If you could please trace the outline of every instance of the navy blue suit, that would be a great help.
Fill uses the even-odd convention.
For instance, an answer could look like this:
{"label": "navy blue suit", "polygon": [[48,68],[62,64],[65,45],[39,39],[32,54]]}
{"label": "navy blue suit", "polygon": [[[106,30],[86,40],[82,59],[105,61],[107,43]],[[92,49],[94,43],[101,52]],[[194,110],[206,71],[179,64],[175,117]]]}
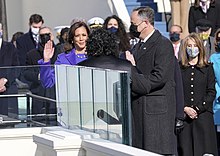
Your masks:
{"label": "navy blue suit", "polygon": [[33,49],[35,49],[37,45],[36,44],[33,38],[31,30],[28,30],[30,31],[26,33],[17,39],[16,44],[17,44],[18,54],[20,65],[22,66],[26,65],[26,58],[27,52],[28,52]]}

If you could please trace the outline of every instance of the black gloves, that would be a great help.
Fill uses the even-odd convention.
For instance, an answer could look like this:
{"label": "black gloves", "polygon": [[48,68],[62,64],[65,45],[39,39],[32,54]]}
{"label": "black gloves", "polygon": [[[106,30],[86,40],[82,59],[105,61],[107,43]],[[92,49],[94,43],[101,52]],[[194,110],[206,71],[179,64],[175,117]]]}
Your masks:
{"label": "black gloves", "polygon": [[177,135],[178,134],[183,130],[184,126],[184,119],[180,118],[176,118],[175,121],[175,134]]}

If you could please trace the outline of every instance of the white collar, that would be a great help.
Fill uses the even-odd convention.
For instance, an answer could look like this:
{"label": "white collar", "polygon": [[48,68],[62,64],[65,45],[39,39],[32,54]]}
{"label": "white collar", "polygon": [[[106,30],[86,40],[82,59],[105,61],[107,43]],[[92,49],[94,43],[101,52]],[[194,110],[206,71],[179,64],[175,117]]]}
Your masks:
{"label": "white collar", "polygon": [[2,42],[2,38],[0,38],[0,48],[1,50]]}
{"label": "white collar", "polygon": [[144,40],[140,41],[145,43],[151,36],[152,36],[155,31],[155,29],[153,29],[153,30]]}

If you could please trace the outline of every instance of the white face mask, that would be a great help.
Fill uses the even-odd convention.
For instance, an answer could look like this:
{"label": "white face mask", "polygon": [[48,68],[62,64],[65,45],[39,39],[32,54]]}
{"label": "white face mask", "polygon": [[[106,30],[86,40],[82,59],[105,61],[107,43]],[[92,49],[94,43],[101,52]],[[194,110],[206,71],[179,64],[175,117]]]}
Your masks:
{"label": "white face mask", "polygon": [[39,33],[39,28],[37,28],[31,27],[31,32],[36,35]]}
{"label": "white face mask", "polygon": [[200,4],[200,8],[201,7],[203,12],[206,13],[207,13],[207,11],[210,7],[210,1],[209,0],[205,1],[207,0],[201,0],[199,4]]}

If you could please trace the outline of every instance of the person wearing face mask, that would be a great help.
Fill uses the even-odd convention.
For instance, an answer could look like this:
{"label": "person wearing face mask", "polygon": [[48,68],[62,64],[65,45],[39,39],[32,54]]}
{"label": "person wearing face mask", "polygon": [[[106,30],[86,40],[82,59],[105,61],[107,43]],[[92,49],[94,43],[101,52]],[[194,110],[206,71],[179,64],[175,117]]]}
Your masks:
{"label": "person wearing face mask", "polygon": [[178,152],[180,156],[201,156],[207,154],[218,155],[217,150],[217,145],[216,136],[213,117],[213,101],[215,98],[216,93],[215,86],[215,77],[213,68],[212,64],[208,63],[205,52],[205,48],[199,36],[195,33],[191,33],[184,39],[181,48],[181,59],[180,64],[182,76],[183,83],[184,97],[184,104],[185,122],[183,131],[178,135],[178,143],[179,145]]}
{"label": "person wearing face mask", "polygon": [[197,32],[199,36],[203,42],[204,45],[206,50],[206,56],[208,60],[210,56],[210,55],[215,52],[214,39],[214,37],[210,36],[212,27],[212,25],[210,21],[206,19],[201,19],[196,22],[196,34]]}
{"label": "person wearing face mask", "polygon": [[[63,52],[57,56],[57,58],[54,64],[57,65],[65,64],[68,65],[75,65],[78,63],[87,59],[86,52],[86,42],[88,38],[88,36],[90,32],[89,28],[86,24],[85,22],[79,21],[80,22],[75,22],[73,25],[72,24],[68,33],[68,43],[64,45],[65,52]],[[50,65],[52,60],[51,60],[54,53],[53,43],[49,40],[45,45],[44,49],[43,58],[39,60],[38,59],[38,64],[41,65],[47,65],[45,66],[41,66],[40,69],[40,78],[42,85],[43,83],[44,88],[50,88],[54,86],[55,84],[55,72],[53,68],[48,65]]]}
{"label": "person wearing face mask", "polygon": [[182,27],[178,25],[172,25],[169,32],[169,36],[171,41],[173,45],[174,51],[174,53],[177,59],[178,59],[180,44],[181,44],[182,32]]}
{"label": "person wearing face mask", "polygon": [[[34,14],[30,16],[29,21],[29,31],[18,38],[17,38],[16,42],[16,46],[18,55],[19,62],[21,66],[25,66],[26,65],[26,61],[27,53],[28,52],[33,49],[37,48],[39,39],[39,33],[38,35],[39,29],[42,25],[43,25],[44,21],[41,15],[37,14]],[[29,82],[25,80],[23,73],[23,69],[19,68],[21,69],[19,77],[16,80],[17,84],[19,88],[28,90],[30,84],[28,84]]]}
{"label": "person wearing face mask", "polygon": [[16,44],[17,42],[17,47],[19,55],[19,59],[21,66],[26,65],[26,56],[27,52],[33,49],[37,48],[39,40],[39,30],[42,25],[43,25],[44,21],[41,15],[37,14],[34,14],[30,16],[29,21],[29,31],[17,39]]}
{"label": "person wearing face mask", "polygon": [[216,83],[215,82],[216,96],[213,105],[214,117],[214,121],[216,128],[217,139],[218,145],[218,151],[220,156],[220,60],[220,29],[218,29],[215,34],[214,40],[215,48],[216,52],[211,55],[210,58],[210,62],[214,63],[213,64],[214,71],[215,75]]}
{"label": "person wearing face mask", "polygon": [[131,20],[130,33],[139,38],[140,42],[136,44],[131,54],[128,50],[126,53],[126,58],[132,63],[131,72],[132,112],[133,121],[132,122],[132,146],[138,148],[164,155],[174,155],[176,152],[176,137],[174,132],[176,112],[175,83],[174,77],[175,63],[175,58],[172,43],[166,37],[162,36],[160,32],[154,28],[154,10],[148,6],[146,7],[140,7],[133,10],[131,14]]}
{"label": "person wearing face mask", "polygon": [[[28,52],[27,55],[26,60],[26,64],[27,66],[31,66],[38,65],[38,60],[42,59],[43,58],[45,45],[48,41],[51,41],[53,45],[54,49],[54,53],[51,59],[51,64],[54,64],[59,53],[60,54],[61,53],[60,49],[55,46],[54,41],[53,43],[54,37],[51,28],[46,26],[44,26],[40,28],[39,33],[39,39],[38,48],[33,49]],[[30,86],[30,90],[33,94],[41,96],[50,98],[55,99],[55,88],[45,89],[41,84],[39,71],[39,67],[33,68],[34,67],[30,68],[26,68],[24,72],[24,78],[29,82]],[[33,115],[40,114],[50,113],[51,114],[56,114],[56,108],[55,103],[42,101],[34,98],[32,100],[32,107],[31,112]]]}
{"label": "person wearing face mask", "polygon": [[190,7],[189,13],[188,22],[189,33],[196,32],[196,22],[201,19],[206,19],[210,21],[212,25],[211,26],[212,30],[211,31],[211,36],[214,36],[214,34],[216,31],[220,26],[220,18],[217,17],[220,15],[220,4],[218,0],[195,0],[195,1],[194,5]]}
{"label": "person wearing face mask", "polygon": [[189,11],[188,13],[189,7],[189,0],[170,0],[171,10],[171,17],[172,17],[171,19],[172,25],[178,25],[182,27],[182,34],[183,38],[187,36],[188,34],[188,15]]}
{"label": "person wearing face mask", "polygon": [[130,50],[131,46],[130,45],[129,39],[125,29],[125,27],[121,19],[117,16],[116,15],[112,15],[112,16],[107,17],[104,22],[103,27],[103,28],[116,35],[118,41],[117,41],[119,45],[119,49],[118,54],[115,54],[120,58],[125,58],[125,54],[124,52],[128,50]]}

